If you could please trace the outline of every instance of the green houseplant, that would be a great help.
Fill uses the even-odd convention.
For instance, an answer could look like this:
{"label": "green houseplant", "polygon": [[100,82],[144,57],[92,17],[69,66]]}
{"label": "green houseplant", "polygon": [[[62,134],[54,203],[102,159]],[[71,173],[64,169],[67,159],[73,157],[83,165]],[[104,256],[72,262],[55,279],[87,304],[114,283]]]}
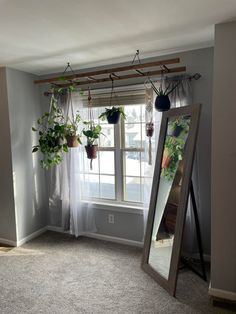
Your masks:
{"label": "green houseplant", "polygon": [[178,162],[183,159],[183,154],[184,150],[185,140],[179,137],[177,137],[167,136],[166,138],[162,162],[162,176],[163,176],[169,180],[173,179],[178,166]]}
{"label": "green houseplant", "polygon": [[47,169],[54,165],[58,165],[62,160],[63,152],[68,152],[68,148],[65,142],[65,126],[64,117],[60,108],[58,107],[56,98],[52,94],[51,103],[51,108],[50,112],[44,113],[37,121],[37,127],[32,127],[32,131],[38,132],[39,136],[39,140],[37,145],[33,146],[33,153],[39,151],[43,154],[43,158],[40,162],[43,168]]}
{"label": "green houseplant", "polygon": [[87,127],[83,129],[83,133],[84,135],[87,139],[87,145],[85,145],[87,156],[88,159],[91,159],[90,167],[92,170],[92,160],[97,158],[97,154],[98,144],[96,143],[100,135],[101,133],[102,135],[102,129],[100,125],[95,125],[94,121],[84,121],[84,123],[86,126]]}
{"label": "green houseplant", "polygon": [[170,103],[169,94],[171,94],[179,84],[180,83],[175,84],[171,89],[171,83],[169,83],[167,87],[164,90],[162,87],[162,83],[158,89],[155,85],[154,85],[152,81],[150,81],[154,91],[155,92],[157,96],[155,100],[155,106],[156,110],[161,112],[166,111],[170,109]]}
{"label": "green houseplant", "polygon": [[189,120],[181,117],[176,119],[175,120],[170,122],[171,130],[171,135],[175,137],[177,137],[184,131],[185,135],[187,133],[189,126]]}
{"label": "green houseplant", "polygon": [[82,144],[81,141],[80,136],[78,133],[79,124],[81,120],[80,114],[78,112],[74,118],[68,118],[67,122],[64,124],[65,136],[67,142],[67,146],[70,147],[76,147],[80,144]]}
{"label": "green houseplant", "polygon": [[108,122],[110,124],[117,124],[119,122],[120,116],[124,119],[126,119],[126,116],[123,107],[114,107],[114,105],[111,109],[107,108],[105,108],[105,112],[103,112],[99,117],[99,119],[105,120],[106,118]]}

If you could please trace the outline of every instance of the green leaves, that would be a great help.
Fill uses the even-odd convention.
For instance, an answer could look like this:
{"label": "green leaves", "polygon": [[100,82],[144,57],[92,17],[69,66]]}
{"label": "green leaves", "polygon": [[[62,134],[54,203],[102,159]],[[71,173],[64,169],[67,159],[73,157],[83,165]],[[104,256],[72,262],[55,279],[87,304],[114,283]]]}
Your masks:
{"label": "green leaves", "polygon": [[36,147],[33,147],[32,153],[39,151],[38,150],[38,146],[34,146]]}
{"label": "green leaves", "polygon": [[105,108],[105,112],[102,113],[99,117],[99,119],[104,120],[109,116],[111,116],[116,112],[120,112],[122,118],[125,119],[126,119],[126,115],[124,111],[123,107],[114,107],[114,105],[111,109],[107,108]]}
{"label": "green leaves", "polygon": [[99,138],[100,134],[102,134],[101,131],[102,129],[100,125],[95,125],[93,121],[84,121],[84,124],[88,126],[87,130],[85,129],[83,129],[83,133],[87,138],[87,144],[89,145],[93,145],[95,141],[95,140]]}
{"label": "green leaves", "polygon": [[36,128],[32,127],[32,131],[36,132],[38,130]]}

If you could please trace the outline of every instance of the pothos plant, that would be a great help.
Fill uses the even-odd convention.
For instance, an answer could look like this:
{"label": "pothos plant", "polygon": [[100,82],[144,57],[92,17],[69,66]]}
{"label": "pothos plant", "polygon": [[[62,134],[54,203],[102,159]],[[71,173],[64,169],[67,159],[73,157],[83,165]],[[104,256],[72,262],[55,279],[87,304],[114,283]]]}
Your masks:
{"label": "pothos plant", "polygon": [[124,111],[123,107],[114,107],[113,105],[113,107],[109,109],[110,108],[105,108],[105,110],[99,117],[99,119],[103,120],[107,119],[108,123],[113,124],[114,124],[118,123],[120,116],[125,120],[126,119],[126,115]]}
{"label": "pothos plant", "polygon": [[83,129],[83,134],[86,136],[87,140],[87,146],[94,146],[96,141],[99,137],[101,133],[102,129],[100,125],[95,125],[94,121],[86,121],[82,122],[87,126]]}
{"label": "pothos plant", "polygon": [[162,176],[166,178],[168,181],[173,180],[174,177],[178,166],[179,161],[182,160],[184,151],[185,141],[183,138],[178,138],[170,136],[167,136],[166,139],[164,149],[164,155],[167,154],[169,159],[168,165],[165,166],[167,167],[162,167]]}
{"label": "pothos plant", "polygon": [[40,151],[43,155],[43,159],[39,160],[43,168],[47,169],[54,165],[58,165],[62,160],[63,152],[68,152],[68,147],[65,141],[65,120],[61,109],[58,107],[56,98],[52,93],[51,102],[51,108],[50,112],[45,112],[37,121],[37,127],[32,127],[32,131],[38,132],[39,136],[39,140],[37,145],[33,146],[33,153]]}
{"label": "pothos plant", "polygon": [[92,169],[92,160],[97,158],[97,150],[98,146],[96,142],[102,132],[101,133],[102,129],[100,125],[95,125],[94,121],[84,121],[84,123],[86,126],[83,130],[84,137],[85,135],[87,139],[87,145],[85,145],[86,152],[87,154],[87,158],[91,160],[90,165],[90,169]]}
{"label": "pothos plant", "polygon": [[170,126],[172,131],[172,135],[178,137],[183,131],[183,134],[187,134],[189,127],[189,119],[185,119],[181,117],[182,118],[177,118],[173,121],[170,122]]}

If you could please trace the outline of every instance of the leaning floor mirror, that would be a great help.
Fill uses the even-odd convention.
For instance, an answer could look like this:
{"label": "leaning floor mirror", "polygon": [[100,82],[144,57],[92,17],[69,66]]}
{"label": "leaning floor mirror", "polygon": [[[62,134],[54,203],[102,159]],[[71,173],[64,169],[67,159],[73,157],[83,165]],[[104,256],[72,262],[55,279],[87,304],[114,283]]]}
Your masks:
{"label": "leaning floor mirror", "polygon": [[143,270],[153,277],[159,284],[173,295],[175,295],[178,271],[187,206],[188,200],[196,142],[200,112],[200,105],[192,105],[179,108],[175,108],[163,113],[154,173],[145,238],[142,263]]}

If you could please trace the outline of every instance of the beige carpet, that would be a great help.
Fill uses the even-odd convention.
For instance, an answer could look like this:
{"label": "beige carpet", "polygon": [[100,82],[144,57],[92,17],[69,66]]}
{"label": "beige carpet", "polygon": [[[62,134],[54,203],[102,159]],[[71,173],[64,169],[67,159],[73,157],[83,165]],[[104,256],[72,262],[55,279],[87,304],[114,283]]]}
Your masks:
{"label": "beige carpet", "polygon": [[208,285],[194,274],[189,271],[182,271],[179,277],[176,299],[172,297],[144,272],[140,269],[141,249],[85,238],[76,239],[67,235],[49,232],[21,247],[0,254],[0,314],[23,314],[32,313],[65,314],[69,313],[94,314],[159,314],[171,314],[214,313],[223,314],[232,312],[217,308],[213,308],[208,298]]}

